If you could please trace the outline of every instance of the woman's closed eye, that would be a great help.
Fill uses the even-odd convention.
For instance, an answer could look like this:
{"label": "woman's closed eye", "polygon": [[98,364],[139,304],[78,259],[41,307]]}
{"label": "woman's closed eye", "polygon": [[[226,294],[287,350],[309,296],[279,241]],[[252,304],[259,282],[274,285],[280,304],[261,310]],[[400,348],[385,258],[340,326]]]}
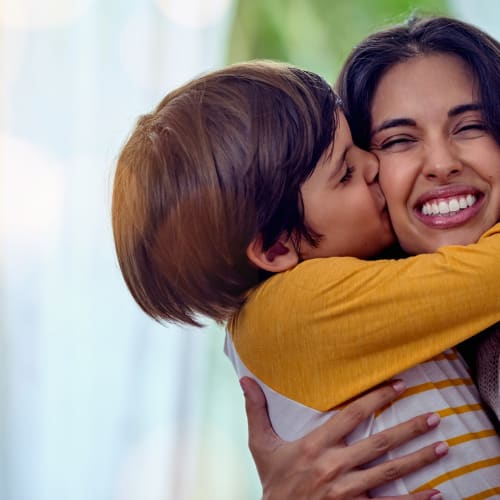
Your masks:
{"label": "woman's closed eye", "polygon": [[482,122],[476,122],[472,123],[463,124],[457,127],[454,133],[459,135],[459,136],[467,139],[472,138],[483,136],[487,130],[487,126]]}
{"label": "woman's closed eye", "polygon": [[402,151],[406,149],[416,142],[415,138],[411,136],[401,135],[396,136],[392,136],[383,140],[378,143],[372,142],[370,150],[381,150],[398,151]]}

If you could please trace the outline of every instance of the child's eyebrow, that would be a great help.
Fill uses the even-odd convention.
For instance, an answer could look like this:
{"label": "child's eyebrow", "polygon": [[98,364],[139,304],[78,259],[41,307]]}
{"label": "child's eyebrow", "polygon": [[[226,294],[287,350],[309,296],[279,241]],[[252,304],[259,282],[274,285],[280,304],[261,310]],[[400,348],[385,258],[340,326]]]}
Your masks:
{"label": "child's eyebrow", "polygon": [[454,117],[463,113],[470,111],[481,111],[484,107],[478,103],[469,103],[467,104],[463,104],[456,106],[452,108],[448,111],[448,116],[450,117]]}

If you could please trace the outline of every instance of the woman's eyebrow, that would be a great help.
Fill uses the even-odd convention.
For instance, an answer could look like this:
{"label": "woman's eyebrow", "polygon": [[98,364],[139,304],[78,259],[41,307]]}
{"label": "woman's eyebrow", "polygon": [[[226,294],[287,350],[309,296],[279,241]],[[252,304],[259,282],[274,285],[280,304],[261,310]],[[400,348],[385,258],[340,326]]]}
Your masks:
{"label": "woman's eyebrow", "polygon": [[[373,135],[383,130],[390,128],[401,126],[416,126],[416,121],[412,119],[408,118],[397,118],[391,119],[385,121],[370,133]],[[455,106],[448,111],[448,116],[453,117],[469,111],[480,111],[484,108],[481,104],[477,103],[468,103]]]}
{"label": "woman's eyebrow", "polygon": [[416,121],[412,119],[408,118],[396,118],[394,119],[386,120],[370,133],[373,135],[383,130],[390,128],[401,126],[416,126]]}
{"label": "woman's eyebrow", "polygon": [[469,103],[467,104],[463,104],[456,106],[452,108],[448,111],[448,116],[450,117],[454,117],[463,113],[470,111],[479,111],[483,110],[483,106],[481,104],[477,103]]}

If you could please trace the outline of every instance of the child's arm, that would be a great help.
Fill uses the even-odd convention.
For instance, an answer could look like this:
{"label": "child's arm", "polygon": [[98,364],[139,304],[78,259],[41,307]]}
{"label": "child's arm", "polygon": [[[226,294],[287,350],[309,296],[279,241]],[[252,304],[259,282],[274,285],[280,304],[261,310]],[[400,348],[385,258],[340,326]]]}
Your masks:
{"label": "child's arm", "polygon": [[[454,246],[444,247],[437,252],[395,261],[363,261],[351,258],[314,259],[301,264],[291,271],[273,277],[256,291],[230,326],[236,348],[242,360],[252,372],[271,387],[304,404],[322,410],[341,403],[408,368],[429,359],[500,320],[500,225],[497,224],[475,244],[464,247]],[[322,407],[323,399],[318,393],[317,387],[335,387],[335,401],[328,393],[328,407]]]}

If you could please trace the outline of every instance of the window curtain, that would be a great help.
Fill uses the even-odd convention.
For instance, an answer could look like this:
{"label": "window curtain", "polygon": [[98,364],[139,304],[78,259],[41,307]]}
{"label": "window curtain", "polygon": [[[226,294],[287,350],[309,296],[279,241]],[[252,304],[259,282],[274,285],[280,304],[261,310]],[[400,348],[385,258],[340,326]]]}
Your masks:
{"label": "window curtain", "polygon": [[228,361],[222,355],[223,333],[212,325],[202,330],[160,326],[140,312],[125,287],[116,262],[110,226],[110,202],[114,164],[119,151],[139,115],[152,109],[169,90],[202,72],[224,65],[227,39],[235,5],[228,0],[3,0],[0,5],[0,499],[4,500],[131,500],[256,499],[260,490],[247,448],[242,394]]}

